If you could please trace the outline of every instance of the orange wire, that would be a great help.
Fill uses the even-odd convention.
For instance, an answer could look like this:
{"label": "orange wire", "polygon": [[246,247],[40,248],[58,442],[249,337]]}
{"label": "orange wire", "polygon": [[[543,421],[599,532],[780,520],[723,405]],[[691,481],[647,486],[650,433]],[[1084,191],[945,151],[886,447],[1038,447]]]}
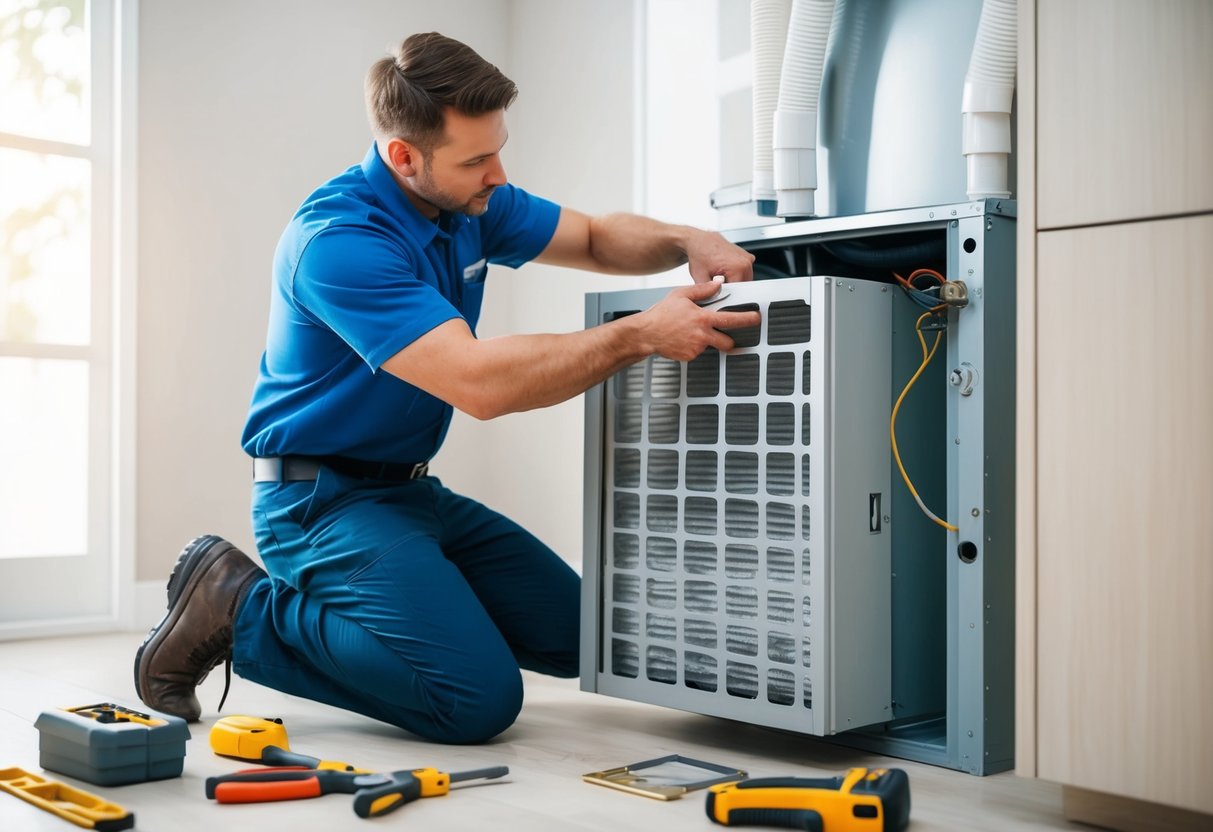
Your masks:
{"label": "orange wire", "polygon": [[936,270],[925,268],[921,268],[912,272],[907,281],[912,285],[915,278],[921,275],[926,275],[935,278],[941,285],[946,282],[946,278]]}

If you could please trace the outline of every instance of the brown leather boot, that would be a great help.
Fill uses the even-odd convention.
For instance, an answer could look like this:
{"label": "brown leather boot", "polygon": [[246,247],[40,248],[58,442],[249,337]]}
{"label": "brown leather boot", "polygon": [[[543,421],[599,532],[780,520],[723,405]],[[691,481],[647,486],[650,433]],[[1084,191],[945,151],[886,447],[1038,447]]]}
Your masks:
{"label": "brown leather boot", "polygon": [[135,686],[139,696],[150,708],[195,722],[201,717],[201,707],[194,690],[220,662],[226,661],[229,684],[234,621],[240,603],[251,584],[266,573],[231,543],[215,535],[206,535],[191,541],[181,553],[168,582],[168,611],[160,623],[150,631],[136,655],[134,663]]}

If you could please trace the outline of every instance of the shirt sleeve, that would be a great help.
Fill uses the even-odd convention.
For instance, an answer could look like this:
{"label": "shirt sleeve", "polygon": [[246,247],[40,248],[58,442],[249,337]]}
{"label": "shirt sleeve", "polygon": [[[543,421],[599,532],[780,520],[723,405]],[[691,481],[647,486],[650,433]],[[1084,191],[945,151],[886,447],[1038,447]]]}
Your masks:
{"label": "shirt sleeve", "polygon": [[308,244],[301,256],[292,281],[292,296],[304,309],[343,339],[375,371],[386,360],[441,323],[462,315],[434,286],[420,279],[408,253],[378,231],[356,226],[332,226],[319,232]]}
{"label": "shirt sleeve", "polygon": [[531,195],[520,188],[508,184],[498,188],[490,198],[488,210],[480,217],[482,245],[488,262],[515,268],[533,259],[540,254],[550,241],[555,231],[561,207],[545,199]]}

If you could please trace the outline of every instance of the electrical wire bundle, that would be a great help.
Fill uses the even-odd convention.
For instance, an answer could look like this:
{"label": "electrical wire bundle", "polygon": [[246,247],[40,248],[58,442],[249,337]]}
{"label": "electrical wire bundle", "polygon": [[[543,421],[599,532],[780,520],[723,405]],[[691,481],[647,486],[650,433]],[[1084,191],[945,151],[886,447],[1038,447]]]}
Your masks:
{"label": "electrical wire bundle", "polygon": [[[907,279],[896,272],[892,273],[907,296],[918,305],[930,311],[935,312],[942,310],[944,306],[940,298],[940,289],[945,279],[939,272],[930,269],[921,268],[913,271]],[[920,277],[929,277],[938,282],[921,290],[915,283]]]}
{"label": "electrical wire bundle", "polygon": [[[929,365],[940,343],[946,322],[942,315],[948,306],[940,300],[940,290],[946,279],[938,272],[931,269],[917,269],[906,278],[895,272],[894,276],[912,302],[926,309],[915,321],[915,331],[921,346],[923,358],[921,364],[902,390],[892,410],[890,420],[890,435],[894,457],[899,470],[909,490],[922,512],[936,524],[950,531],[958,531],[958,527],[940,518],[928,509],[915,488],[904,466],[898,448],[895,429],[898,412],[909,391]],[[923,332],[923,322],[931,318],[934,325],[930,327],[936,331],[934,342],[929,350]],[[915,283],[923,277],[936,281],[933,285],[920,289]]]}

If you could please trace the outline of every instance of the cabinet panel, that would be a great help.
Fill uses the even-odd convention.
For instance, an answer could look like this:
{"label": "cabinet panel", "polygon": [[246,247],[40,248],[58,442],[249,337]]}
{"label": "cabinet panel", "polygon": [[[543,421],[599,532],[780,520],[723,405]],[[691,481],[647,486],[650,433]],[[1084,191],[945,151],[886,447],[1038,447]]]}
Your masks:
{"label": "cabinet panel", "polygon": [[1213,4],[1207,0],[1052,0],[1037,5],[1037,185],[1039,228],[1049,228],[1213,210],[1213,47]]}
{"label": "cabinet panel", "polygon": [[1207,787],[1213,766],[1213,564],[1213,326],[1213,215],[1038,234],[1037,325],[1037,501],[1038,533],[1037,744],[1038,776],[1085,788],[1213,813],[1213,791]]}

